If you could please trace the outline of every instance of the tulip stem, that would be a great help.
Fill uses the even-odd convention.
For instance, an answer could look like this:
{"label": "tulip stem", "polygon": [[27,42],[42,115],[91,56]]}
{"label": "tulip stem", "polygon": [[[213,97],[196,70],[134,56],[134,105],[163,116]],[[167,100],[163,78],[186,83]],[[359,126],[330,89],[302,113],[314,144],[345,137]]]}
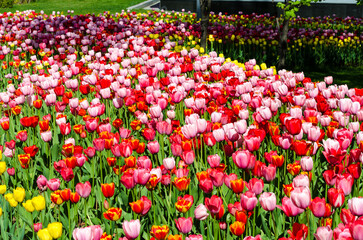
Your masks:
{"label": "tulip stem", "polygon": [[275,240],[279,239],[278,238],[277,228],[276,223],[274,216],[274,211],[271,211],[270,214],[270,216],[272,219],[274,230],[274,234]]}
{"label": "tulip stem", "polygon": [[68,215],[69,230],[69,239],[72,239],[71,223],[70,210],[70,202],[69,200],[67,201]]}
{"label": "tulip stem", "polygon": [[306,212],[307,225],[308,229],[308,239],[310,240],[310,233],[311,231],[309,221],[309,209],[307,209]]}

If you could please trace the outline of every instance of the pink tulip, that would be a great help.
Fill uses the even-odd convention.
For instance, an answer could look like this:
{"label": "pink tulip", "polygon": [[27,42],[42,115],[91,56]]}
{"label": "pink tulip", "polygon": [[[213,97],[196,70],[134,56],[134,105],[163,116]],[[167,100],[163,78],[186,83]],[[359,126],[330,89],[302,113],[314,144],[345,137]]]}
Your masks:
{"label": "pink tulip", "polygon": [[194,213],[195,218],[201,221],[207,219],[207,218],[209,215],[207,211],[207,209],[204,204],[200,204],[195,208]]}
{"label": "pink tulip", "polygon": [[83,184],[84,183],[78,183],[75,188],[77,193],[81,196],[81,197],[86,198],[90,195],[91,191],[91,185],[89,181],[87,181]]}
{"label": "pink tulip", "polygon": [[258,200],[255,195],[256,194],[250,191],[248,191],[241,195],[241,204],[242,208],[246,210],[247,211],[251,211],[256,207]]}
{"label": "pink tulip", "polygon": [[42,175],[39,175],[36,182],[38,187],[40,191],[42,191],[46,190],[47,186],[47,183],[48,181],[46,177]]}
{"label": "pink tulip", "polygon": [[258,195],[262,192],[264,187],[264,183],[262,179],[255,178],[251,178],[253,179],[250,179],[247,185],[246,185],[249,190],[250,191],[251,191],[257,195]]}
{"label": "pink tulip", "polygon": [[301,169],[304,171],[311,171],[313,168],[313,161],[312,157],[308,156],[303,156],[300,161]]}
{"label": "pink tulip", "polygon": [[348,200],[348,205],[349,209],[353,215],[358,216],[362,216],[363,214],[363,198],[361,198],[353,197],[353,198]]}
{"label": "pink tulip", "polygon": [[232,156],[233,160],[233,161],[236,165],[238,168],[247,169],[251,169],[254,167],[256,160],[255,156],[249,151],[247,150],[243,150],[235,152]]}
{"label": "pink tulip", "polygon": [[149,180],[151,176],[150,171],[146,169],[135,169],[134,174],[134,179],[135,183],[142,185],[145,185]]}
{"label": "pink tulip", "polygon": [[310,189],[307,187],[299,187],[293,189],[295,190],[291,191],[291,199],[295,206],[299,208],[305,209],[306,208],[310,205],[311,201],[311,196]]}
{"label": "pink tulip", "polygon": [[351,224],[349,229],[352,237],[353,237],[354,240],[363,240],[363,221],[362,219],[358,219],[353,223]]}
{"label": "pink tulip", "polygon": [[132,240],[137,238],[138,237],[140,233],[140,229],[141,225],[139,219],[135,220],[133,220],[127,221],[125,220],[122,225],[122,227],[127,238]]}
{"label": "pink tulip", "polygon": [[277,205],[276,207],[280,209],[284,212],[287,217],[294,217],[304,212],[304,209],[298,207],[294,204],[293,203],[291,199],[285,196],[282,200],[282,204],[281,206]]}
{"label": "pink tulip", "polygon": [[317,240],[332,240],[333,236],[333,232],[330,227],[331,226],[324,226],[326,227],[322,226],[324,227],[318,227],[316,233],[314,235],[316,239]]}
{"label": "pink tulip", "polygon": [[259,201],[263,209],[267,211],[273,211],[276,207],[276,197],[274,193],[270,192],[265,192],[261,194],[259,198]]}
{"label": "pink tulip", "polygon": [[192,218],[191,217],[187,218],[181,217],[177,219],[175,219],[175,222],[178,229],[181,233],[186,234],[190,232],[192,228],[193,224]]}
{"label": "pink tulip", "polygon": [[[60,180],[57,178],[53,178],[55,179],[51,179],[47,181],[47,186],[51,191],[55,191],[59,189],[60,184]],[[43,179],[42,181],[44,181]]]}
{"label": "pink tulip", "polygon": [[152,141],[154,142],[149,142],[147,145],[147,147],[151,154],[155,154],[159,152],[160,146],[158,141]]}
{"label": "pink tulip", "polygon": [[341,189],[344,193],[345,196],[349,195],[351,193],[354,182],[354,179],[352,175],[348,173],[344,173],[346,174],[339,174],[337,175],[336,186],[337,189]]}
{"label": "pink tulip", "polygon": [[210,167],[215,168],[219,166],[220,164],[220,156],[217,154],[213,155],[209,155],[207,158],[207,162],[209,163]]}

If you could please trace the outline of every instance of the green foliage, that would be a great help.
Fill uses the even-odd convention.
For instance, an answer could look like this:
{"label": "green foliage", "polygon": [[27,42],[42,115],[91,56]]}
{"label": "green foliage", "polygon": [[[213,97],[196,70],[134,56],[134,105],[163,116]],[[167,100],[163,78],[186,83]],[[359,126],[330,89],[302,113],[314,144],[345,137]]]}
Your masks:
{"label": "green foliage", "polygon": [[0,0],[0,8],[12,8],[14,3],[14,0]]}
{"label": "green foliage", "polygon": [[[285,19],[289,19],[297,16],[296,15],[296,14],[301,6],[310,6],[310,4],[314,2],[319,2],[323,0],[289,0],[284,3],[281,2],[277,3],[277,6],[283,10]],[[358,0],[361,1],[363,0]]]}

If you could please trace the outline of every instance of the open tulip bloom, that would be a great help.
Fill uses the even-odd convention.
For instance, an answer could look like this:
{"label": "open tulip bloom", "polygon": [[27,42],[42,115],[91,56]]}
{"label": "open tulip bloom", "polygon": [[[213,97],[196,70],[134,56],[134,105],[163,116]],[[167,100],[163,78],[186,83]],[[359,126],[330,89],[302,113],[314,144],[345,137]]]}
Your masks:
{"label": "open tulip bloom", "polygon": [[[0,104],[0,211],[1,239],[135,239],[313,239],[362,239],[363,191],[361,184],[361,165],[363,158],[363,90],[335,84],[330,76],[314,83],[302,73],[280,70],[258,62],[263,51],[268,55],[277,47],[275,18],[268,15],[211,15],[207,50],[199,46],[199,24],[194,13],[158,12],[137,13],[128,11],[112,14],[63,15],[55,12],[49,15],[30,11],[0,14],[0,57],[1,61]],[[298,18],[290,23],[300,27],[288,33],[289,46],[313,57],[313,50],[347,62],[361,63],[362,53],[358,51],[350,60],[343,57],[362,43],[361,18]],[[257,60],[237,61],[237,54],[254,48]]]}

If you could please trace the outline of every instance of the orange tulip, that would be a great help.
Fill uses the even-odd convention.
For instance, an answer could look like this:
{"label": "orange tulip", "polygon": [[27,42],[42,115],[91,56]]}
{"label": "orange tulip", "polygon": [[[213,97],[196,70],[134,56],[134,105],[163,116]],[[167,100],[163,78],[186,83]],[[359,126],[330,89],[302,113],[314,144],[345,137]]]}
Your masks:
{"label": "orange tulip", "polygon": [[235,222],[234,223],[230,225],[230,231],[231,231],[233,235],[240,236],[244,233],[245,229],[245,224],[241,222],[237,221]]}
{"label": "orange tulip", "polygon": [[153,237],[158,240],[165,240],[169,232],[169,227],[165,225],[161,226],[157,226],[153,225],[150,232]]}
{"label": "orange tulip", "polygon": [[105,212],[103,213],[104,217],[109,220],[114,221],[116,221],[120,219],[122,213],[122,209],[120,208],[110,208]]}

